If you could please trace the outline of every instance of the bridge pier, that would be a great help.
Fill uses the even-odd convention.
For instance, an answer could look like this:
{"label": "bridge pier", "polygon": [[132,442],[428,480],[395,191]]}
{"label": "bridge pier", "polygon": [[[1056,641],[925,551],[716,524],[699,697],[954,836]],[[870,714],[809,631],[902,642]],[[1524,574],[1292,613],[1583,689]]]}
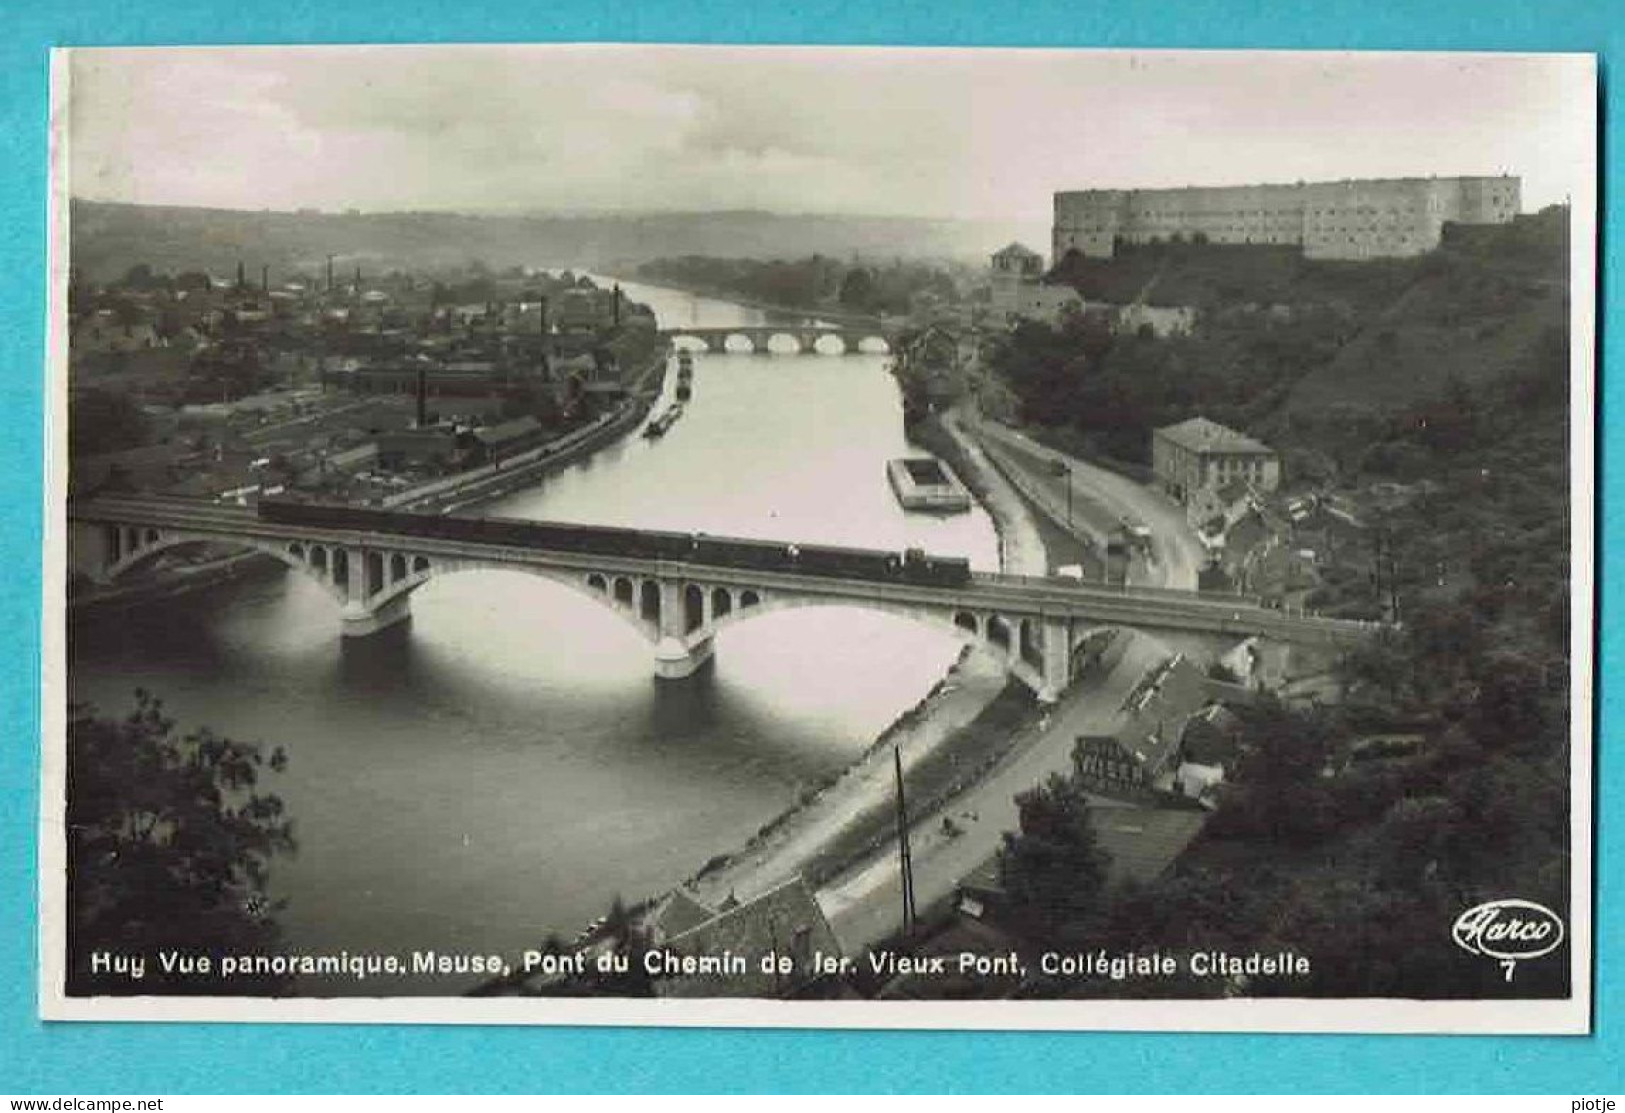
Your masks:
{"label": "bridge pier", "polygon": [[818,355],[817,343],[821,334],[814,333],[801,333],[796,336],[798,347],[798,355]]}
{"label": "bridge pier", "polygon": [[1041,703],[1052,704],[1058,701],[1070,683],[1071,649],[1071,638],[1069,624],[1065,618],[1045,618],[1041,633],[1042,683],[1036,696]]}
{"label": "bridge pier", "polygon": [[410,594],[403,593],[390,599],[380,606],[370,607],[362,601],[353,601],[345,604],[341,612],[341,635],[348,638],[367,637],[378,633],[410,617]]}
{"label": "bridge pier", "polygon": [[853,355],[862,354],[862,342],[861,338],[850,334],[843,334],[841,338],[843,345],[843,352],[847,355]]}
{"label": "bridge pier", "polygon": [[118,534],[119,527],[70,522],[67,548],[69,569],[86,577],[99,586],[112,583],[111,569],[117,560]]}
{"label": "bridge pier", "polygon": [[686,644],[680,639],[669,635],[661,638],[655,649],[655,671],[657,678],[664,680],[678,680],[691,676],[713,657],[714,649],[714,638],[709,636],[695,642]]}
{"label": "bridge pier", "polygon": [[727,350],[727,334],[713,334],[703,337],[707,352],[713,354],[725,354]]}

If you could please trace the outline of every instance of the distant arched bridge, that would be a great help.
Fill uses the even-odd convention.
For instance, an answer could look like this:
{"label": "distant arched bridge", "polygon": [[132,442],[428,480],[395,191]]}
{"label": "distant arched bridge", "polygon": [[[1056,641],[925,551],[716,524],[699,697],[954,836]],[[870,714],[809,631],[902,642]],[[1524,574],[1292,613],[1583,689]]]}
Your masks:
{"label": "distant arched bridge", "polygon": [[989,651],[1043,700],[1056,700],[1071,680],[1077,650],[1093,632],[1109,628],[1191,631],[1332,646],[1356,643],[1373,632],[1374,624],[1283,614],[1236,597],[980,573],[954,586],[576,552],[395,533],[286,524],[262,519],[254,510],[194,500],[151,497],[106,498],[70,503],[70,566],[98,582],[108,582],[176,547],[204,543],[236,546],[264,552],[318,583],[339,608],[344,635],[364,637],[406,618],[412,593],[435,577],[471,570],[520,571],[550,579],[594,599],[632,626],[654,649],[657,675],[674,678],[690,675],[711,655],[714,635],[742,620],[787,608],[820,605],[862,606],[924,622]]}
{"label": "distant arched bridge", "polygon": [[795,342],[797,354],[808,355],[819,354],[818,342],[828,336],[841,340],[843,354],[863,354],[865,341],[879,341],[889,353],[891,349],[889,337],[879,326],[869,326],[800,324],[786,325],[716,327],[675,327],[662,330],[662,334],[674,341],[689,338],[703,342],[707,351],[714,353],[727,353],[730,337],[741,337],[748,341],[753,355],[771,352],[770,343],[776,337],[786,337]]}

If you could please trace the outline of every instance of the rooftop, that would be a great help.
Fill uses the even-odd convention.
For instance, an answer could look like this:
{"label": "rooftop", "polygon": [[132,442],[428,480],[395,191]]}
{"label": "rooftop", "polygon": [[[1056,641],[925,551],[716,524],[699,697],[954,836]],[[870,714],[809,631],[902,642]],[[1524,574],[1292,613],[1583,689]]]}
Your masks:
{"label": "rooftop", "polygon": [[1105,801],[1092,800],[1089,812],[1099,846],[1110,855],[1109,876],[1112,881],[1127,879],[1148,882],[1160,875],[1185,849],[1205,825],[1209,813],[1198,809],[1121,806]]}
{"label": "rooftop", "polygon": [[502,444],[533,435],[543,428],[533,416],[524,416],[493,426],[484,427],[475,431],[474,435],[479,442],[488,446]]}
{"label": "rooftop", "polygon": [[1018,242],[1013,242],[993,254],[993,258],[1017,258],[1028,259],[1043,258],[1038,253]]}
{"label": "rooftop", "polygon": [[1096,195],[1109,196],[1131,194],[1176,194],[1194,192],[1213,192],[1261,189],[1291,190],[1315,187],[1340,187],[1355,189],[1365,186],[1415,185],[1425,183],[1450,182],[1506,182],[1521,185],[1521,177],[1502,174],[1493,176],[1479,175],[1439,175],[1378,178],[1352,178],[1313,181],[1240,183],[1108,189],[1089,189],[1056,191],[1056,197]]}
{"label": "rooftop", "polygon": [[1273,453],[1272,449],[1257,440],[1198,415],[1177,424],[1155,430],[1156,434],[1188,450],[1199,453],[1227,452],[1232,453]]}
{"label": "rooftop", "polygon": [[[812,954],[839,955],[841,948],[812,891],[799,876],[774,889],[669,939],[667,945],[672,951],[686,955],[717,956],[729,953],[747,958],[748,972],[737,975],[702,974],[668,979],[660,986],[663,995],[693,997],[724,996],[783,996],[796,991],[815,977],[808,960]],[[761,958],[770,952],[795,959],[796,970],[782,976],[761,971]]]}
{"label": "rooftop", "polygon": [[[1108,880],[1112,882],[1127,880],[1148,883],[1162,874],[1184,851],[1205,826],[1210,813],[1195,807],[1161,807],[1126,804],[1086,792],[1089,820],[1099,846],[1109,855]],[[991,893],[1003,891],[999,855],[996,851],[960,882],[961,889]]]}
{"label": "rooftop", "polygon": [[667,938],[685,933],[716,917],[718,913],[682,889],[674,889],[658,908],[651,920],[651,925],[659,938]]}

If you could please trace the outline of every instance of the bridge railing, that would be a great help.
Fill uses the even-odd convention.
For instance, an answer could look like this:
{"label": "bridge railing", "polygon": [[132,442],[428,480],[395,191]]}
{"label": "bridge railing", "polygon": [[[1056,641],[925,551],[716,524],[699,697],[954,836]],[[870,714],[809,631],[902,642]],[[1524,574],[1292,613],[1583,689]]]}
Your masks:
{"label": "bridge railing", "polygon": [[1237,592],[1186,589],[1094,581],[1061,576],[1039,576],[1010,573],[972,572],[973,581],[995,586],[1001,584],[1058,587],[1074,586],[1079,588],[1110,591],[1128,596],[1159,597],[1190,600],[1201,599],[1229,602],[1256,603],[1256,597]]}
{"label": "bridge railing", "polygon": [[1126,601],[1134,600],[1208,603],[1245,609],[1249,618],[1274,620],[1306,625],[1331,631],[1344,631],[1354,628],[1372,630],[1383,628],[1386,624],[1379,621],[1339,618],[1267,605],[1258,597],[1237,592],[1211,591],[1086,581],[1065,577],[1047,577],[1002,573],[972,572],[972,582],[987,587],[1011,586],[1062,589],[1073,587],[1085,592],[1106,592],[1120,596]]}

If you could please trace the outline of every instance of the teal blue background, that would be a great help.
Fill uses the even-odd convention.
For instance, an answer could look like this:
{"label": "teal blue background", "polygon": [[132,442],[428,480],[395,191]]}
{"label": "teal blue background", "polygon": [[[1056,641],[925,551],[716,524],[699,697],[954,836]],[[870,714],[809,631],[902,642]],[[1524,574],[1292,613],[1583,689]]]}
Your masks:
{"label": "teal blue background", "polygon": [[[1332,0],[1294,5],[1218,0],[1090,5],[1080,1],[1004,4],[959,0],[775,5],[723,0],[692,4],[558,0],[531,6],[485,0],[222,3],[0,0],[0,414],[0,542],[7,557],[0,601],[0,722],[11,725],[0,750],[0,1094],[277,1092],[781,1091],[1450,1091],[1621,1092],[1625,1087],[1620,930],[1622,823],[1603,806],[1598,832],[1596,1035],[1590,1038],[1365,1037],[286,1026],[43,1024],[36,1017],[35,831],[38,802],[39,636],[48,50],[53,45],[406,41],[576,40],[874,44],[1549,50],[1598,52],[1605,64],[1625,56],[1625,10],[1606,0],[1432,0],[1424,5]],[[1599,394],[1600,687],[1597,797],[1618,809],[1625,779],[1602,738],[1625,719],[1620,690],[1607,682],[1620,662],[1621,511],[1606,506],[1617,485],[1625,428],[1607,429],[1625,390],[1619,358],[1604,358]],[[1619,219],[1604,190],[1601,319],[1618,319],[1618,267],[1606,249]],[[1619,126],[1615,92],[1605,97],[1605,182],[1617,182]]]}

